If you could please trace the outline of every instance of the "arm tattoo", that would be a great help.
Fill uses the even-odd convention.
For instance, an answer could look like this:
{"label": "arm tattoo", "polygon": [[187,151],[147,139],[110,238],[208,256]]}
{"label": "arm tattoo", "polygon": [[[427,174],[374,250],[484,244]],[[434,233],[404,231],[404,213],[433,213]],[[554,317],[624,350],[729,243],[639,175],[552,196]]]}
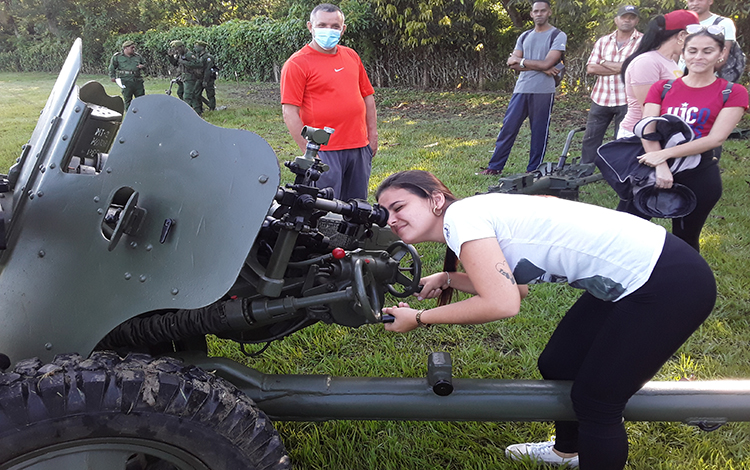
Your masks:
{"label": "arm tattoo", "polygon": [[497,263],[495,267],[496,269],[499,273],[510,281],[512,285],[516,285],[516,282],[511,272],[507,271],[506,272],[507,267],[507,263],[505,262],[501,262],[503,263]]}

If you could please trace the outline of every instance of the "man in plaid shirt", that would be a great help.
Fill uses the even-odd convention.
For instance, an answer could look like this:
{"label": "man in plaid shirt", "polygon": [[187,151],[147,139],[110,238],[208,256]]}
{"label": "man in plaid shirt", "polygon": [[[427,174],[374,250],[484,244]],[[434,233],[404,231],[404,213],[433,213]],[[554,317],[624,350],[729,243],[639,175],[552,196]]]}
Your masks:
{"label": "man in plaid shirt", "polygon": [[592,101],[589,112],[582,147],[581,163],[593,163],[606,131],[613,119],[615,123],[615,136],[620,124],[627,111],[627,105],[625,87],[620,76],[621,66],[624,60],[636,50],[641,41],[643,34],[635,29],[639,21],[639,13],[636,6],[628,5],[619,8],[614,20],[617,29],[612,33],[598,39],[587,62],[587,73],[598,76],[591,95]]}

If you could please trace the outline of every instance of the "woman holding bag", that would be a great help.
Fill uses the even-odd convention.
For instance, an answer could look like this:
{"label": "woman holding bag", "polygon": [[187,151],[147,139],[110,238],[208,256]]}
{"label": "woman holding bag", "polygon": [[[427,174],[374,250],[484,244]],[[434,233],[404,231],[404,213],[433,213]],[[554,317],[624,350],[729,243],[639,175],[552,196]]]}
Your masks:
{"label": "woman holding bag", "polygon": [[[748,93],[746,88],[738,84],[732,84],[714,74],[715,67],[722,55],[724,44],[723,29],[719,26],[690,25],[685,28],[688,35],[685,39],[683,51],[687,72],[684,77],[673,80],[659,80],[650,89],[644,103],[644,117],[672,114],[679,117],[689,124],[696,136],[693,141],[669,148],[661,148],[658,142],[642,139],[643,147],[646,153],[637,158],[640,163],[654,168],[656,175],[655,187],[667,189],[678,183],[690,188],[696,196],[697,204],[694,210],[685,217],[673,219],[673,233],[700,252],[699,242],[700,234],[709,213],[721,197],[722,189],[718,160],[722,145],[748,108]],[[672,175],[667,160],[692,155],[702,155],[697,167]]]}

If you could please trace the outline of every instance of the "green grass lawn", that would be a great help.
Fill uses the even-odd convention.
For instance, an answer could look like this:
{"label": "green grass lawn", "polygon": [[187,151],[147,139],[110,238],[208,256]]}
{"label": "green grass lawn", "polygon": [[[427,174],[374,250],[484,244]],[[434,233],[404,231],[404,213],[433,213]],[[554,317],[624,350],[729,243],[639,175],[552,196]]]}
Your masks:
{"label": "green grass lawn", "polygon": [[[233,343],[212,338],[211,353],[228,356],[267,373],[310,373],[351,376],[424,377],[428,352],[445,351],[452,353],[455,377],[478,378],[537,379],[536,360],[557,322],[580,292],[562,285],[534,286],[518,317],[480,326],[442,326],[401,335],[386,333],[380,325],[354,329],[318,324],[274,344],[257,359],[247,360]],[[551,423],[502,423],[354,422],[342,421],[318,423],[276,422],[297,469],[529,469],[537,466],[505,460],[503,449],[511,443],[547,439],[553,431]],[[461,197],[485,191],[497,179],[474,175],[480,166],[486,166],[510,96],[504,93],[429,92],[395,89],[376,90],[379,115],[380,150],[374,161],[370,186],[371,196],[381,179],[395,171],[417,168],[432,171]],[[720,295],[714,313],[657,375],[657,380],[737,378],[750,378],[750,216],[750,141],[727,141],[722,159],[724,194],[702,232],[702,253],[715,271]],[[631,445],[628,469],[750,469],[750,424],[733,422],[710,434],[680,423],[627,423]],[[227,109],[205,113],[204,118],[215,125],[253,131],[269,141],[281,161],[293,159],[299,152],[282,121],[277,85],[218,81],[216,101]],[[43,74],[0,74],[0,92],[5,99],[0,110],[0,169],[5,172],[29,137],[56,77]],[[556,98],[547,161],[557,161],[568,131],[585,123],[588,100],[586,95],[563,95]],[[604,182],[584,186],[580,200],[613,208],[617,197]],[[527,164],[529,132],[524,125],[505,173],[523,172]],[[419,245],[426,274],[440,270],[444,246]],[[147,93],[165,93],[167,80],[146,80]],[[111,94],[119,91],[106,77],[85,76],[78,81],[101,80]],[[571,156],[579,155],[581,133],[571,149]],[[739,127],[750,128],[747,114]],[[413,305],[432,306],[427,301]]]}

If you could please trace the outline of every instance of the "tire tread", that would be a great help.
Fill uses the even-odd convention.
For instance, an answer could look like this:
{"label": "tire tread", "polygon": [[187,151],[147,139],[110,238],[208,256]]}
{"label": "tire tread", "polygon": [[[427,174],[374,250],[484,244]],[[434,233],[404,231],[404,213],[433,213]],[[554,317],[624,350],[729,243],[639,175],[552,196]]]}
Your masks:
{"label": "tire tread", "polygon": [[[35,358],[20,361],[11,372],[0,373],[0,441],[13,444],[0,449],[0,464],[29,451],[28,446],[42,444],[23,444],[25,431],[35,430],[46,438],[65,442],[117,433],[118,416],[149,417],[149,433],[178,440],[183,436],[172,437],[181,427],[194,426],[204,429],[222,445],[229,446],[254,466],[256,470],[289,469],[290,462],[280,438],[270,421],[246,395],[224,380],[198,368],[168,357],[153,358],[143,354],[131,354],[123,358],[111,352],[94,352],[88,359],[75,354],[58,355],[49,365]],[[83,422],[96,422],[87,427]],[[222,460],[217,450],[215,458]]]}

